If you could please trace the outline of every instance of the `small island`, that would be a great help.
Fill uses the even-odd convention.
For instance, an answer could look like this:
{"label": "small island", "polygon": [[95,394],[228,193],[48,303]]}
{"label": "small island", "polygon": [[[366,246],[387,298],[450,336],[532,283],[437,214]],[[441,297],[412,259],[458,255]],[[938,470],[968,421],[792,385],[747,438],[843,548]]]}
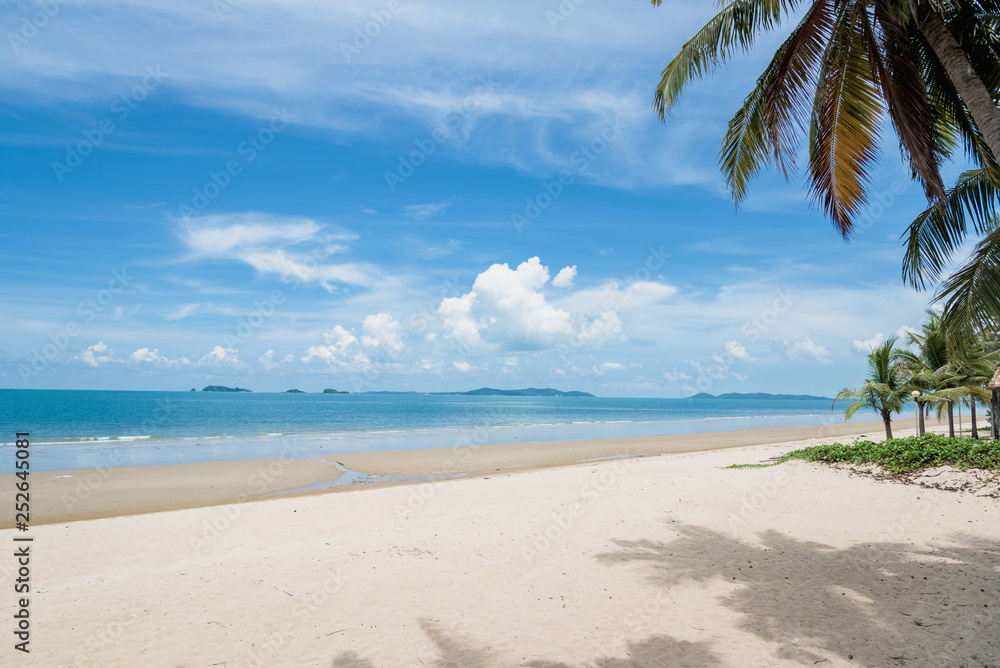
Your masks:
{"label": "small island", "polygon": [[323,390],[323,394],[349,394],[349,392],[345,391],[336,390],[336,389],[327,388]]}
{"label": "small island", "polygon": [[289,389],[291,390],[286,390],[285,393],[305,393],[304,391],[297,389]]}
{"label": "small island", "polygon": [[203,392],[242,392],[249,393],[253,391],[251,390],[237,387],[233,388],[228,387],[224,386],[214,385],[209,385],[202,389]]}

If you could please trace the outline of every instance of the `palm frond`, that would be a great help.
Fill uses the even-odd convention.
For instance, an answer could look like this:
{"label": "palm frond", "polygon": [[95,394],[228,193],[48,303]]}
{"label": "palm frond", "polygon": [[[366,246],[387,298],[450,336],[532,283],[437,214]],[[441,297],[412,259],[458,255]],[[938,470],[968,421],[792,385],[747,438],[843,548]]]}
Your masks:
{"label": "palm frond", "polygon": [[[802,0],[733,0],[724,5],[719,13],[714,17],[685,44],[677,55],[663,70],[655,93],[654,108],[660,119],[664,120],[689,82],[713,71],[724,62],[738,49],[746,51],[751,47],[759,34],[774,27],[779,23],[783,13],[790,13]],[[662,0],[651,0],[654,6],[659,6]]]}
{"label": "palm frond", "polygon": [[930,206],[911,223],[906,232],[907,242],[903,266],[903,279],[913,286],[924,290],[929,284],[937,281],[955,252],[962,245],[971,227],[977,234],[987,234],[998,227],[997,215],[1000,211],[1000,171],[982,168],[964,172],[953,187],[947,192],[944,202]]}
{"label": "palm frond", "polygon": [[1000,228],[992,232],[976,245],[968,261],[945,281],[935,299],[945,301],[944,324],[947,330],[966,337],[979,330],[1000,328]]}
{"label": "palm frond", "polygon": [[877,161],[882,109],[878,88],[873,78],[866,42],[871,39],[871,30],[863,0],[845,4],[826,53],[814,106],[810,136],[811,193],[846,240],[852,235],[853,219],[862,209],[866,201],[866,189],[870,182],[869,168]]}

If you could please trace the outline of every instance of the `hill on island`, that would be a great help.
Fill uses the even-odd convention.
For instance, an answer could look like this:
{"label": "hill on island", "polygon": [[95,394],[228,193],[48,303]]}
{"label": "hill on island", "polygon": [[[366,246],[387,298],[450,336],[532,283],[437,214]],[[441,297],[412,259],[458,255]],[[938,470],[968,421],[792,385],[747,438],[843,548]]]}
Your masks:
{"label": "hill on island", "polygon": [[747,400],[817,400],[832,401],[832,398],[809,395],[770,394],[772,393],[726,393],[718,395],[714,395],[703,392],[689,397],[687,399],[716,399]]}
{"label": "hill on island", "polygon": [[251,390],[237,387],[233,388],[217,385],[209,385],[202,389],[203,392],[245,392],[249,393],[253,391]]}

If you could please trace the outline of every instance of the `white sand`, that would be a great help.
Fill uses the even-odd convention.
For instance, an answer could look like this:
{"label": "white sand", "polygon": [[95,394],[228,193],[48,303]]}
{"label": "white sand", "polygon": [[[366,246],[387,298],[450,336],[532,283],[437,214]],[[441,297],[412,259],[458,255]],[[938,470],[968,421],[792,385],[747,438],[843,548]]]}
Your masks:
{"label": "white sand", "polygon": [[[758,462],[801,443],[612,461],[486,477],[49,525],[32,529],[32,653],[14,653],[9,614],[0,664],[40,666],[450,666],[623,667],[815,665],[828,666],[1000,666],[1000,526],[997,500],[872,480],[801,461],[764,469],[722,470],[721,465]],[[0,560],[8,609],[12,611],[12,559]],[[5,530],[0,539],[8,547],[15,532]]]}

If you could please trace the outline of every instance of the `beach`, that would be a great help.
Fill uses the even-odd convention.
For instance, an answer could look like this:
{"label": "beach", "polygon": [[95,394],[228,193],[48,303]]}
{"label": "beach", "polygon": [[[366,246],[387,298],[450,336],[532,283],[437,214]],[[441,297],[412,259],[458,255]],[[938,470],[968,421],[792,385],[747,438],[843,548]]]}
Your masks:
{"label": "beach", "polygon": [[[289,439],[285,447],[275,444],[277,455],[269,459],[165,464],[146,466],[108,466],[87,469],[44,471],[33,474],[33,525],[259,500],[281,494],[302,494],[355,490],[359,485],[337,485],[345,469],[365,475],[363,486],[377,486],[444,477],[458,477],[557,466],[615,457],[672,453],[862,434],[881,434],[880,422],[853,422],[819,426],[777,427],[736,431],[538,443],[462,444],[447,447],[306,456],[297,455],[297,439]],[[14,526],[13,506],[0,506],[0,529]],[[11,490],[16,481],[13,473],[0,475],[0,485]],[[297,489],[331,483],[323,489],[301,492]]]}
{"label": "beach", "polygon": [[[32,653],[15,657],[17,665],[60,666],[512,666],[563,667],[812,665],[837,666],[998,665],[1000,624],[996,611],[1000,542],[996,499],[879,481],[833,468],[799,461],[758,469],[725,469],[728,465],[760,463],[798,446],[845,439],[817,433],[792,441],[549,466],[521,459],[506,470],[435,482],[356,487],[345,493],[319,493],[32,527]],[[1,561],[6,581],[13,577],[10,559]],[[10,642],[0,650],[6,665],[13,652]],[[611,444],[591,444],[586,458]],[[16,532],[3,530],[0,539],[9,542]]]}

